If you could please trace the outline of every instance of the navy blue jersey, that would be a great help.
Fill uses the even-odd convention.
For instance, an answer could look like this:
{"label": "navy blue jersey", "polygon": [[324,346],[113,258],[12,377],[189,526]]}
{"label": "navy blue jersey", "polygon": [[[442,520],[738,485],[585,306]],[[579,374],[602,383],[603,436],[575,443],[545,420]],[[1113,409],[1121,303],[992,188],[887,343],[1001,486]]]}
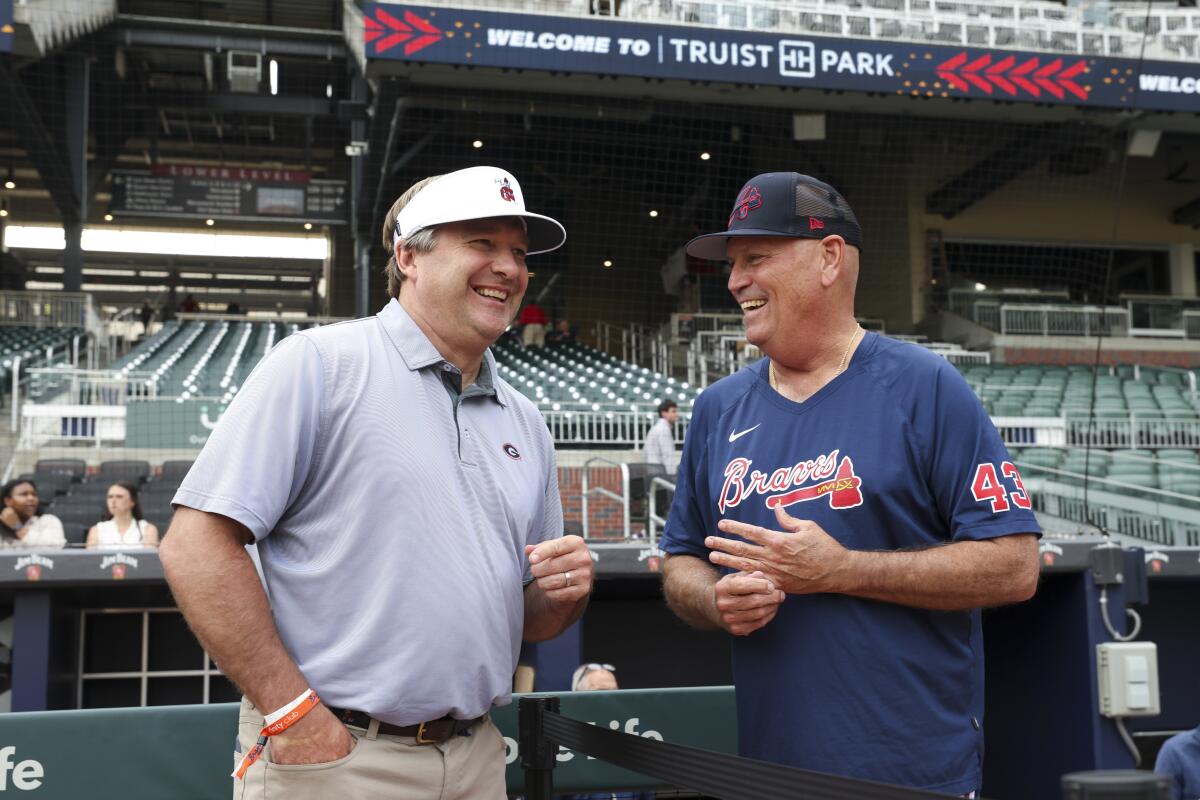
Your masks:
{"label": "navy blue jersey", "polygon": [[[867,333],[847,369],[801,405],[770,389],[765,359],[707,388],[694,406],[662,546],[669,553],[709,558],[704,536],[721,535],[716,522],[725,517],[778,531],[774,508],[781,503],[794,518],[812,520],[850,550],[896,550],[1040,531],[1021,480],[988,416],[964,380],[950,364],[926,349]],[[767,627],[733,640],[733,668],[737,697],[739,748],[742,755],[819,771],[962,794],[980,787],[983,734],[983,661],[980,612],[929,611],[837,594],[789,595]]]}

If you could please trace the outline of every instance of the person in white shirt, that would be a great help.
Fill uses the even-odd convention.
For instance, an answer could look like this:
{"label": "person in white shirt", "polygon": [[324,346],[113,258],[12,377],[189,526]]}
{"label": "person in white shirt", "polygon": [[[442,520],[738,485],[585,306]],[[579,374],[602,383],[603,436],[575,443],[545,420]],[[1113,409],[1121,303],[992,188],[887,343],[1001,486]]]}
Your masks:
{"label": "person in white shirt", "polygon": [[107,514],[105,519],[93,526],[89,531],[86,542],[87,548],[110,549],[125,549],[133,547],[157,547],[160,536],[155,525],[145,520],[138,501],[138,487],[131,482],[119,481],[109,487],[106,497]]}
{"label": "person in white shirt", "polygon": [[675,474],[679,460],[675,449],[673,429],[678,417],[678,407],[675,401],[667,399],[659,403],[658,410],[659,418],[648,434],[645,441],[645,460],[647,464],[656,464],[662,467],[665,474],[672,478]]}
{"label": "person in white shirt", "polygon": [[53,515],[38,515],[39,498],[36,486],[31,480],[16,479],[4,484],[2,492],[2,506],[0,510],[0,548],[63,548],[66,541],[61,521]]}

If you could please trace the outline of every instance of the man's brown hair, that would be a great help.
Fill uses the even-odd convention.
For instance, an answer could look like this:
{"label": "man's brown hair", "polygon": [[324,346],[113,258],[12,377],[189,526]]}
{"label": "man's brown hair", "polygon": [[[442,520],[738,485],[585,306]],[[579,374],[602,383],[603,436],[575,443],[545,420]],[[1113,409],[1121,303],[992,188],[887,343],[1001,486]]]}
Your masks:
{"label": "man's brown hair", "polygon": [[[421,190],[441,176],[437,175],[419,180],[411,186],[395,201],[385,217],[382,232],[382,241],[384,249],[390,254],[384,271],[387,277],[387,293],[394,298],[399,298],[401,285],[406,278],[397,265],[395,257],[394,235],[396,231],[396,220],[399,214],[416,195]],[[436,245],[435,228],[424,228],[401,242],[405,249],[414,250],[418,252],[430,252]]]}

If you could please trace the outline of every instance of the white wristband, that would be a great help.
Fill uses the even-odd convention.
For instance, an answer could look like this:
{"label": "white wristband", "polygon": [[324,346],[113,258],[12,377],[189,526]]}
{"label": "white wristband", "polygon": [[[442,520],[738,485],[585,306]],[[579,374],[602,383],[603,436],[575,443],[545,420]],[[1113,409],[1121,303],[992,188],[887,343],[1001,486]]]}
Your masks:
{"label": "white wristband", "polygon": [[313,690],[307,687],[298,697],[283,707],[269,714],[264,717],[264,722],[266,726],[270,726],[284,717],[293,711],[306,701]]}

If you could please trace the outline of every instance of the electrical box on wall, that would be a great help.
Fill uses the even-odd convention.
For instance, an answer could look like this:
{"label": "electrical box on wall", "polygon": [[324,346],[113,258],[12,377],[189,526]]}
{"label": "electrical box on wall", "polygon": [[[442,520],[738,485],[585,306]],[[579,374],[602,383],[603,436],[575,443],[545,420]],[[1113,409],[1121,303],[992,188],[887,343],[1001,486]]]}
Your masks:
{"label": "electrical box on wall", "polygon": [[1158,679],[1156,644],[1149,642],[1103,643],[1097,647],[1099,694],[1101,714],[1108,717],[1152,716],[1160,713],[1160,703]]}

